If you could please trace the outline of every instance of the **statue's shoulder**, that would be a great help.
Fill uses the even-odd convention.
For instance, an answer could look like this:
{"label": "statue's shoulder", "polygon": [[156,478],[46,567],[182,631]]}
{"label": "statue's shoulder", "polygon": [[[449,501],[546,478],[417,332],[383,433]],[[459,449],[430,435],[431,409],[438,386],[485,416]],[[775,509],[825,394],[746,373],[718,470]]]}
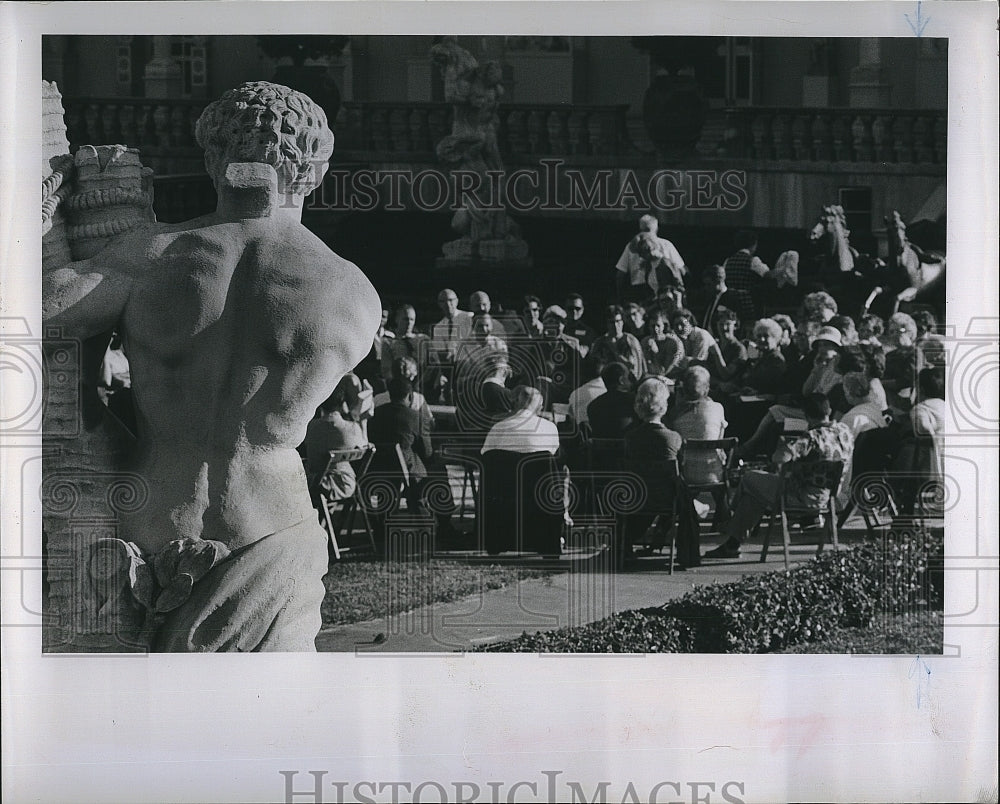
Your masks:
{"label": "statue's shoulder", "polygon": [[320,305],[327,309],[378,320],[381,314],[381,302],[375,289],[365,274],[357,265],[334,252],[325,242],[304,227],[290,227],[282,230],[275,240],[265,246],[274,259],[278,260],[279,270],[301,289],[305,304]]}
{"label": "statue's shoulder", "polygon": [[261,245],[269,251],[277,250],[285,270],[301,272],[303,279],[312,278],[323,279],[332,277],[349,279],[364,276],[363,272],[353,263],[337,254],[320,238],[304,226],[298,224],[280,227],[262,241]]}

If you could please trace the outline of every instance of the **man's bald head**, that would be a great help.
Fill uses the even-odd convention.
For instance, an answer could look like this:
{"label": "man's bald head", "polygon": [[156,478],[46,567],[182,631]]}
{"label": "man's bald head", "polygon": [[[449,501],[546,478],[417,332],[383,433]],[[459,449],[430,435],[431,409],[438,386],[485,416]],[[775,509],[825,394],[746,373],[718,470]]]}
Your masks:
{"label": "man's bald head", "polygon": [[483,291],[477,291],[471,294],[469,302],[470,310],[474,313],[481,313],[485,314],[490,312],[491,308],[491,300],[487,293]]}
{"label": "man's bald head", "polygon": [[437,298],[438,305],[444,315],[448,318],[454,318],[458,308],[458,297],[454,290],[447,288],[440,291]]}

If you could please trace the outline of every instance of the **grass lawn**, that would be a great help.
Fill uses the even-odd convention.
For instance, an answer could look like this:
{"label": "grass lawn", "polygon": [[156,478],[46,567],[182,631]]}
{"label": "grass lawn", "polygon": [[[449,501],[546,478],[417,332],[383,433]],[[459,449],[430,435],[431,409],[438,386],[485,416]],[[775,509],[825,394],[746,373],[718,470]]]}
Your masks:
{"label": "grass lawn", "polygon": [[915,654],[928,655],[941,654],[943,650],[943,620],[941,611],[930,611],[913,614],[887,617],[869,628],[839,628],[824,640],[789,647],[776,653],[793,654]]}
{"label": "grass lawn", "polygon": [[433,560],[398,562],[388,562],[371,557],[355,558],[344,556],[341,560],[334,562],[324,580],[327,592],[321,608],[324,625],[338,625],[359,622],[405,612],[430,603],[455,601],[485,591],[504,588],[529,578],[549,577],[554,573],[544,570],[496,565],[467,565],[452,561]]}

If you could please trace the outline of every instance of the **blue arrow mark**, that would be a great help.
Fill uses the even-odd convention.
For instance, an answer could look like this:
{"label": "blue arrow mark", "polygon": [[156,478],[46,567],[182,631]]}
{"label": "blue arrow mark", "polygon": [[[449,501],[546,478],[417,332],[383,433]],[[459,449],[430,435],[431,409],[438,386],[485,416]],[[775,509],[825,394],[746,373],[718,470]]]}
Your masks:
{"label": "blue arrow mark", "polygon": [[904,13],[904,16],[916,36],[921,37],[927,25],[930,21],[931,17],[923,18],[922,16],[920,0],[918,0],[917,5],[916,20],[911,20],[910,15]]}

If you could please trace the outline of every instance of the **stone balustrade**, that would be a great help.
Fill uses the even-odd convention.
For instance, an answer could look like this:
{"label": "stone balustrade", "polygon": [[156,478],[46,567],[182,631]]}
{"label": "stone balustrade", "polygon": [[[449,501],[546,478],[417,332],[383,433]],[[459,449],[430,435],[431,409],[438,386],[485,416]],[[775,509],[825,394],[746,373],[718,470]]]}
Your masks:
{"label": "stone balustrade", "polygon": [[157,173],[185,173],[203,170],[203,155],[195,140],[194,126],[206,104],[205,101],[166,99],[122,98],[75,98],[63,97],[68,139],[72,147],[84,144],[123,144],[140,149],[144,165],[152,168]]}
{"label": "stone balustrade", "polygon": [[[499,110],[498,146],[505,156],[518,157],[566,156],[570,155],[623,156],[633,152],[626,130],[628,106],[505,104]],[[451,131],[453,108],[447,103],[344,102],[336,122],[337,147],[340,151],[368,155],[385,154],[427,157],[433,153],[435,144]]]}
{"label": "stone balustrade", "polygon": [[[711,111],[696,158],[809,163],[849,162],[934,165],[946,164],[947,114],[942,110],[860,109],[747,107]],[[205,105],[204,101],[131,98],[63,98],[68,139],[72,145],[122,143],[141,149],[144,162],[158,173],[193,173],[202,170],[202,156],[194,138],[194,125]],[[498,144],[502,154],[513,163],[544,157],[583,158],[584,163],[606,161],[619,167],[655,161],[655,155],[638,151],[628,135],[628,105],[503,104],[499,110]],[[435,162],[434,145],[451,131],[452,107],[445,103],[378,102],[344,102],[335,122],[338,155],[351,160]]]}
{"label": "stone balustrade", "polygon": [[798,162],[865,162],[903,164],[947,164],[947,113],[943,110],[764,108],[749,107],[725,110],[724,133],[713,155],[729,158],[760,160],[784,160]]}

